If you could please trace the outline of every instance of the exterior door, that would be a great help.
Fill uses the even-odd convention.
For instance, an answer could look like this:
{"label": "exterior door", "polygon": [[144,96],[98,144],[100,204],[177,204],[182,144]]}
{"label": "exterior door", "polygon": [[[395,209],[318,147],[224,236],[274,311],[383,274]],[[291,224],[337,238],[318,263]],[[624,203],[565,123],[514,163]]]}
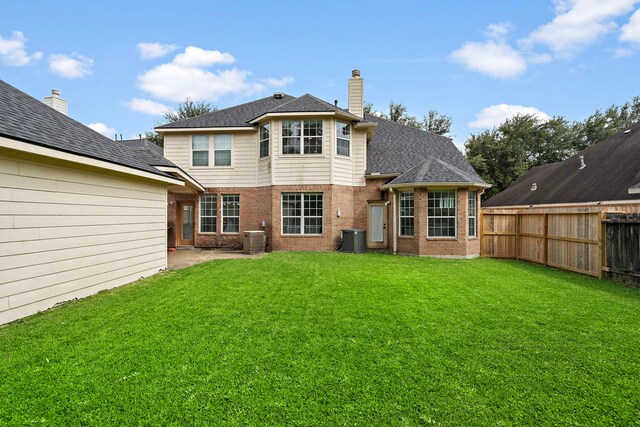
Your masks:
{"label": "exterior door", "polygon": [[178,246],[190,246],[194,245],[194,202],[179,202],[179,218],[178,222],[179,226],[178,235]]}
{"label": "exterior door", "polygon": [[368,207],[368,219],[367,242],[368,248],[387,248],[387,234],[386,230],[387,208],[384,202],[369,202]]}

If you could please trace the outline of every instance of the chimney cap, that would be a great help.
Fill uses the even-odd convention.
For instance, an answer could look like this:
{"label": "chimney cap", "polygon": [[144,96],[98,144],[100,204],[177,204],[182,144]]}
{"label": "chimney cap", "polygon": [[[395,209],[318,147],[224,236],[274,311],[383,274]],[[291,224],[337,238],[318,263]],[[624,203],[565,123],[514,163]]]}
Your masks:
{"label": "chimney cap", "polygon": [[352,77],[355,78],[360,77],[361,75],[360,70],[358,69],[354,69],[352,72]]}
{"label": "chimney cap", "polygon": [[56,89],[52,89],[51,92],[52,95],[55,96],[59,96],[60,94],[60,90]]}
{"label": "chimney cap", "polygon": [[284,95],[284,93],[282,92],[277,92],[273,94],[273,98],[276,99],[283,99]]}

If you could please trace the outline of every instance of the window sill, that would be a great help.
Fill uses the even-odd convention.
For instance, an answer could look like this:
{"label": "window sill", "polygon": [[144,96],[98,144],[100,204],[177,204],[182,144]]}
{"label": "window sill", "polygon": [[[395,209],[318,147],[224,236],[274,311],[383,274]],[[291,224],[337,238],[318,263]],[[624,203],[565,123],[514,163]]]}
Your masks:
{"label": "window sill", "polygon": [[414,240],[415,236],[403,236],[399,235],[398,238],[398,239],[413,240]]}
{"label": "window sill", "polygon": [[351,156],[339,155],[341,154],[336,154],[335,157],[338,158],[344,159],[346,160],[350,160],[352,159]]}
{"label": "window sill", "polygon": [[323,234],[287,234],[281,233],[280,236],[283,237],[290,237],[299,238],[310,237],[315,238],[322,237],[325,235]]}
{"label": "window sill", "polygon": [[430,241],[456,241],[458,240],[457,236],[455,237],[427,237],[427,240]]}
{"label": "window sill", "polygon": [[242,234],[239,232],[223,232],[220,234],[225,235],[231,235],[236,236]]}
{"label": "window sill", "polygon": [[224,169],[232,169],[235,167],[232,165],[228,166],[191,166],[190,165],[189,170],[205,170]]}
{"label": "window sill", "polygon": [[211,236],[217,235],[219,233],[215,232],[198,232],[198,235]]}
{"label": "window sill", "polygon": [[324,154],[320,153],[321,154],[281,154],[277,157],[282,158],[291,158],[295,159],[304,158],[321,158],[328,157]]}

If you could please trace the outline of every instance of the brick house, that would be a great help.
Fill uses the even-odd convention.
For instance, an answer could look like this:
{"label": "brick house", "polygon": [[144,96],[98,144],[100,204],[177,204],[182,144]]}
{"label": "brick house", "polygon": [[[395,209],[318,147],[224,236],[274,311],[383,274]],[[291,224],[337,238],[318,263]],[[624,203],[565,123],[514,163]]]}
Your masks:
{"label": "brick house", "polygon": [[164,135],[164,157],[203,187],[202,191],[193,188],[169,193],[169,246],[222,247],[236,248],[242,246],[242,231],[265,230],[268,250],[333,250],[339,245],[343,229],[366,229],[368,248],[420,255],[468,257],[480,254],[477,228],[480,194],[488,186],[475,172],[450,139],[364,113],[364,83],[357,69],[348,84],[348,108],[344,109],[308,94],[296,98],[282,93],[222,110],[160,126],[154,130]]}

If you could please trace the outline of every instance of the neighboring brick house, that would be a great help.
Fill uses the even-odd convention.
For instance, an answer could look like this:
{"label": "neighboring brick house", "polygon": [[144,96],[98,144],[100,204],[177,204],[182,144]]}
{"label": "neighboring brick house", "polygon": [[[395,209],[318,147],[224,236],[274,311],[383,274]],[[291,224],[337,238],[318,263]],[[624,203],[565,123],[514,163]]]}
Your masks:
{"label": "neighboring brick house", "polygon": [[348,88],[348,110],[306,94],[297,98],[282,93],[237,106],[157,127],[156,131],[164,135],[164,156],[205,187],[205,191],[188,194],[169,192],[169,220],[172,231],[168,246],[225,247],[241,247],[243,231],[264,230],[267,236],[268,248],[274,250],[334,250],[340,242],[342,229],[367,229],[367,247],[409,254],[468,257],[478,255],[477,222],[480,193],[488,186],[475,172],[450,139],[364,113],[364,82],[355,69]]}

